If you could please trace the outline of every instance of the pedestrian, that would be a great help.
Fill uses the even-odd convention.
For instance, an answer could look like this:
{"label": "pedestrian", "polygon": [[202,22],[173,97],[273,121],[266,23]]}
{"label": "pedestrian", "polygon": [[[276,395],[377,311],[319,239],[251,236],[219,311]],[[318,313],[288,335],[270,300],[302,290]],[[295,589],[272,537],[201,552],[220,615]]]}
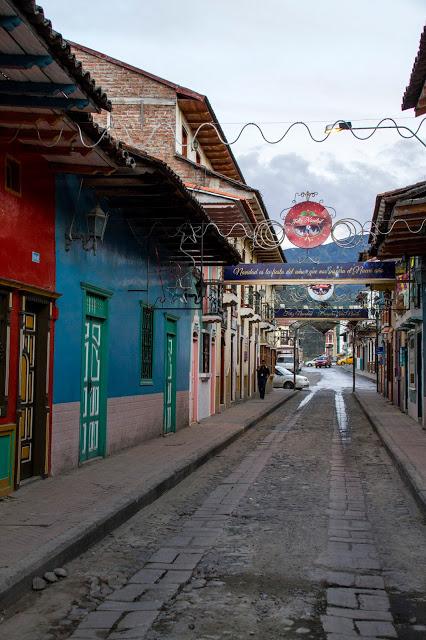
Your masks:
{"label": "pedestrian", "polygon": [[258,386],[261,400],[265,398],[265,390],[267,381],[270,374],[270,371],[266,364],[265,360],[261,360],[261,366],[257,368],[257,374]]}

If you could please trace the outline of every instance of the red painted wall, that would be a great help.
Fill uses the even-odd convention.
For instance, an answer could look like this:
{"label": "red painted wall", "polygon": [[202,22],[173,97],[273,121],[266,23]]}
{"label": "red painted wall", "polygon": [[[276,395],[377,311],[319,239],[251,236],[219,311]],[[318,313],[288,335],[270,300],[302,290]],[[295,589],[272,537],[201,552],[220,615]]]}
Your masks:
{"label": "red painted wall", "polygon": [[[21,161],[22,192],[20,196],[12,194],[5,189],[5,155],[3,152],[0,156],[0,277],[55,291],[55,188],[54,175],[50,172],[47,162],[41,158],[32,158],[11,154],[14,159]],[[32,252],[40,253],[40,263],[32,262]]]}

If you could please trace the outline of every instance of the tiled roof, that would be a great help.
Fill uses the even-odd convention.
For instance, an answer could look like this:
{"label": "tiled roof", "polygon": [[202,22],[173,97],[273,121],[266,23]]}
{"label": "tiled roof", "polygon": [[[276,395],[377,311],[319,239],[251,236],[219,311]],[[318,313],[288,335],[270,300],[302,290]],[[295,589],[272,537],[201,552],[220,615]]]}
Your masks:
{"label": "tiled roof", "polygon": [[85,71],[81,63],[72,52],[69,44],[61,35],[53,29],[51,21],[46,18],[42,7],[38,6],[34,0],[13,0],[12,4],[31,25],[39,36],[45,43],[51,53],[59,64],[63,66],[76,83],[93,101],[99,108],[111,111],[112,106],[105,92],[96,83],[89,73]]}
{"label": "tiled roof", "polygon": [[425,26],[421,35],[419,47],[414,63],[409,83],[403,96],[402,105],[402,110],[404,110],[416,107],[426,80],[426,26]]}

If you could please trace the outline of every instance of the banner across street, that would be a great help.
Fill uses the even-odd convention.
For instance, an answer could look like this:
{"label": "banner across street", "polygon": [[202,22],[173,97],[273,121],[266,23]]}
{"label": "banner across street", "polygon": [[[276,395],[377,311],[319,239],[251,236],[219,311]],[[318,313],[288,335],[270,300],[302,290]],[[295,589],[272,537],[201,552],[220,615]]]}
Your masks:
{"label": "banner across street", "polygon": [[251,283],[262,284],[307,284],[313,282],[324,282],[336,284],[377,283],[387,283],[391,284],[395,282],[395,266],[394,262],[369,261],[369,262],[327,263],[312,264],[314,263],[291,264],[269,263],[241,264],[224,267],[224,282],[232,283],[247,284]]}

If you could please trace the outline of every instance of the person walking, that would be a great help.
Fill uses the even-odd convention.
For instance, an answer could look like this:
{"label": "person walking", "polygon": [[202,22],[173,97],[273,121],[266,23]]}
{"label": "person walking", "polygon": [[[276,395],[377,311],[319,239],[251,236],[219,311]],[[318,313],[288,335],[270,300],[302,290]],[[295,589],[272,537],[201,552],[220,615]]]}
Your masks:
{"label": "person walking", "polygon": [[257,374],[258,386],[261,399],[264,399],[265,395],[266,384],[270,374],[270,371],[266,364],[265,360],[261,360],[261,366],[257,368]]}

